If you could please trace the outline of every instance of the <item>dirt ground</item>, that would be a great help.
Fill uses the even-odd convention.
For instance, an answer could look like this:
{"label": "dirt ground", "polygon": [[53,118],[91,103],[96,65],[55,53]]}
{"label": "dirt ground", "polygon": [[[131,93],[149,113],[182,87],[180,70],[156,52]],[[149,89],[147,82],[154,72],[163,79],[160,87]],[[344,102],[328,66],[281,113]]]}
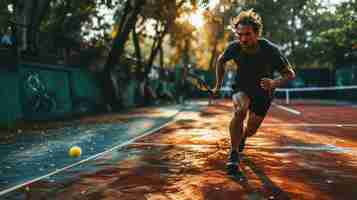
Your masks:
{"label": "dirt ground", "polygon": [[[248,179],[239,182],[226,174],[225,165],[229,148],[229,140],[228,127],[231,116],[231,103],[226,101],[215,105],[209,106],[200,112],[191,112],[187,111],[179,115],[174,123],[150,135],[140,139],[120,150],[130,153],[132,157],[110,164],[105,164],[107,160],[112,160],[115,154],[108,154],[94,162],[103,163],[104,168],[98,171],[78,174],[70,183],[60,184],[41,181],[26,187],[22,192],[26,199],[93,199],[150,200],[197,200],[246,199],[250,200],[261,199],[304,199],[308,200],[323,199],[355,199],[357,192],[352,188],[357,182],[357,167],[352,163],[357,163],[354,157],[347,153],[319,150],[313,151],[307,148],[299,148],[303,141],[307,144],[313,137],[315,142],[321,136],[311,131],[305,133],[310,137],[303,135],[301,128],[284,129],[280,126],[283,118],[288,118],[289,113],[281,118],[276,117],[276,110],[272,110],[264,122],[275,125],[261,128],[256,136],[249,140],[240,166]],[[291,117],[294,123],[300,123],[295,117]],[[353,146],[356,139],[347,143]],[[320,140],[323,142],[333,136],[326,136],[326,140]],[[279,144],[278,148],[272,144]],[[352,128],[352,133],[357,130]]]}

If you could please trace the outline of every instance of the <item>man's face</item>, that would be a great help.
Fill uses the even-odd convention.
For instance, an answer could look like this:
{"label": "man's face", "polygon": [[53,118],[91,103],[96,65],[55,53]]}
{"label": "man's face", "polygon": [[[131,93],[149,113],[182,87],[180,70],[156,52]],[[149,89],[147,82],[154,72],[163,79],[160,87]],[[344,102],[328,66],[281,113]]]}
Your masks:
{"label": "man's face", "polygon": [[256,47],[257,45],[258,37],[258,33],[256,33],[251,25],[242,25],[240,23],[236,29],[236,32],[242,48],[248,50]]}

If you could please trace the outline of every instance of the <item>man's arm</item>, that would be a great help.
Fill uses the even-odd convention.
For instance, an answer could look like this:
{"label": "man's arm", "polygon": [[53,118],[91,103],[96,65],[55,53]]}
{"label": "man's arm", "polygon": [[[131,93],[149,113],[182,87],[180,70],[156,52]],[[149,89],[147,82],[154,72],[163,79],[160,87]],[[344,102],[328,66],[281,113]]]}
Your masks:
{"label": "man's arm", "polygon": [[272,89],[280,87],[290,81],[294,79],[295,79],[296,76],[294,71],[291,67],[283,69],[280,73],[281,75],[281,77],[275,79],[263,78],[261,81],[261,87],[266,90],[272,90]]}
{"label": "man's arm", "polygon": [[218,58],[216,66],[216,82],[214,90],[216,92],[221,88],[224,76],[225,70],[224,66],[225,62],[221,54]]}
{"label": "man's arm", "polygon": [[284,85],[288,82],[294,79],[295,79],[296,76],[294,70],[290,67],[285,69],[280,72],[281,76],[281,77],[274,79],[273,86],[275,88],[276,88],[280,87]]}
{"label": "man's arm", "polygon": [[225,70],[225,68],[224,66],[226,62],[230,60],[238,57],[239,45],[237,42],[231,42],[220,56],[218,57],[216,67],[216,82],[215,87],[213,90],[214,93],[217,93],[221,87],[223,82]]}

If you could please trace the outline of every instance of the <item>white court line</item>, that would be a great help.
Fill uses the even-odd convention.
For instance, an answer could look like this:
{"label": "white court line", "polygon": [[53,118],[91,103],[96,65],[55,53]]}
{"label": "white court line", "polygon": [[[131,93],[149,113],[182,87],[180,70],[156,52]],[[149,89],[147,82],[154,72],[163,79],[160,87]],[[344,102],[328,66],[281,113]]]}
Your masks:
{"label": "white court line", "polygon": [[326,145],[320,144],[322,145],[316,145],[312,146],[306,145],[296,145],[276,146],[265,146],[261,145],[255,146],[249,146],[250,149],[268,149],[287,150],[294,150],[313,151],[328,151],[338,153],[357,153],[357,149],[355,148],[340,147],[333,145],[330,144]]}
{"label": "white court line", "polygon": [[100,153],[94,155],[82,160],[67,166],[60,169],[56,169],[56,170],[50,173],[25,182],[14,186],[4,190],[0,191],[0,196],[4,195],[15,190],[20,188],[38,181],[43,179],[54,175],[64,171],[73,167],[77,166],[86,162],[100,157],[106,154],[115,150],[126,146],[141,138],[151,134],[175,122],[177,120],[172,120],[152,130],[147,132],[142,135],[136,137],[118,145],[113,147],[112,148]]}
{"label": "white court line", "polygon": [[203,147],[210,147],[214,146],[215,147],[219,145],[215,144],[177,144],[163,143],[159,143],[143,142],[135,142],[130,144],[135,145],[141,145],[145,146],[143,145],[150,146],[172,146],[189,147],[194,147],[198,146]]}
{"label": "white court line", "polygon": [[357,127],[357,124],[342,124],[324,123],[264,123],[260,126],[263,127]]}
{"label": "white court line", "polygon": [[278,108],[292,113],[297,115],[301,115],[301,112],[291,108],[285,106],[279,105],[275,103],[271,103]]}
{"label": "white court line", "polygon": [[[261,149],[282,150],[287,150],[308,151],[324,151],[336,153],[351,153],[355,155],[357,155],[357,148],[355,148],[339,147],[331,144],[311,145],[287,145],[283,146],[263,145],[250,145],[248,144],[247,148],[250,149]],[[149,143],[142,142],[138,143],[131,143],[134,145],[144,145],[158,147],[168,146],[179,147],[198,147],[196,146],[205,147],[212,147],[223,148],[213,144],[180,144],[158,143]]]}

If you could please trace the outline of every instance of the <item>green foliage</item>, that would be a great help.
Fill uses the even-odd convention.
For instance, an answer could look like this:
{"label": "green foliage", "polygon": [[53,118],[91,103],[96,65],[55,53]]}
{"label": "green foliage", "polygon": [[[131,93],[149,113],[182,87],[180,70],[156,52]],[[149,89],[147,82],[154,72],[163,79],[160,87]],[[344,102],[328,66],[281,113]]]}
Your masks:
{"label": "green foliage", "polygon": [[7,22],[13,17],[13,13],[11,13],[7,7],[11,5],[11,1],[9,0],[1,0],[0,3],[0,33],[5,32],[8,27],[9,23]]}
{"label": "green foliage", "polygon": [[[264,24],[264,36],[279,44],[292,62],[298,67],[325,66],[335,66],[343,55],[350,50],[352,45],[357,44],[357,37],[356,0],[345,1],[334,8],[322,4],[320,0],[267,0],[261,1],[239,0],[220,0],[218,5],[214,8],[209,8],[211,0],[178,0],[174,1],[160,0],[147,0],[139,15],[139,19],[136,26],[136,30],[139,36],[143,59],[148,60],[152,51],[153,43],[167,29],[162,44],[165,55],[165,65],[175,65],[183,62],[182,58],[188,59],[201,67],[206,68],[210,65],[211,59],[221,53],[229,40],[234,39],[229,29],[229,25],[231,17],[239,14],[241,10],[253,8],[262,16]],[[92,0],[80,1],[58,0],[51,1],[50,8],[41,22],[39,28],[42,47],[55,52],[64,46],[77,46],[81,43],[87,43],[93,40],[96,46],[102,50],[109,49],[112,39],[110,34],[113,29],[113,22],[118,26],[120,21],[124,18],[124,6],[128,0]],[[14,18],[14,14],[9,12],[7,8],[12,2],[25,2],[21,1],[1,0],[0,5],[0,29],[5,28],[7,19]],[[204,8],[204,26],[199,28],[192,25],[189,20],[179,20],[186,16],[194,13]],[[129,41],[124,52],[131,57],[135,55],[133,46]],[[115,13],[111,22],[101,11],[106,9]],[[149,21],[153,27],[157,24],[161,27],[157,33],[148,27]]]}
{"label": "green foliage", "polygon": [[351,50],[352,46],[357,43],[357,29],[356,6],[356,2],[350,1],[342,4],[336,7],[336,11],[333,12],[329,11],[324,12],[319,15],[321,23],[327,26],[320,26],[319,30],[315,32],[314,37],[311,42],[311,46],[314,51],[317,58],[323,62],[328,62],[334,65],[338,65],[342,58],[345,53]]}
{"label": "green foliage", "polygon": [[338,59],[342,57],[345,52],[350,50],[353,44],[356,44],[357,37],[356,0],[349,0],[335,6],[322,4],[322,1],[318,0],[266,0],[264,1],[258,1],[253,4],[245,4],[242,9],[253,7],[257,12],[261,14],[263,19],[265,32],[264,36],[280,44],[293,63],[298,67],[311,67],[315,66],[324,67],[328,66],[335,67],[338,62]]}

